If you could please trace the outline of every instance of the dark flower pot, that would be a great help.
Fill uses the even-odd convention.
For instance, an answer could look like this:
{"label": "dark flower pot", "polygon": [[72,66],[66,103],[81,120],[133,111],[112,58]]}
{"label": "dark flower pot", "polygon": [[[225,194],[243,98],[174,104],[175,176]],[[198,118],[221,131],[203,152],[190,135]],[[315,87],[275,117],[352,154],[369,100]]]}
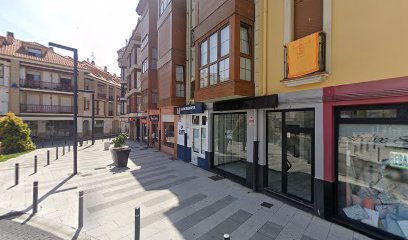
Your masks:
{"label": "dark flower pot", "polygon": [[127,148],[112,148],[111,151],[112,158],[116,167],[127,167],[128,160],[131,149],[126,147]]}

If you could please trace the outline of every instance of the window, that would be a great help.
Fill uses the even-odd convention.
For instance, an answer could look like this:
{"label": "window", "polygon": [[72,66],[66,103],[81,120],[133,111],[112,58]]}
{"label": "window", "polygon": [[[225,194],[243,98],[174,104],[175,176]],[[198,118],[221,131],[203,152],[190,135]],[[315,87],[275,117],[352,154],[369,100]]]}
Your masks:
{"label": "window", "polygon": [[4,86],[4,65],[2,64],[0,64],[0,86]]}
{"label": "window", "polygon": [[156,93],[152,93],[152,102],[153,104],[157,104],[158,100],[158,94]]}
{"label": "window", "polygon": [[209,69],[210,69],[210,85],[217,84],[218,82],[218,78],[217,63],[213,64],[212,64]]}
{"label": "window", "polygon": [[[337,113],[339,119],[336,128],[338,133],[337,140],[337,175],[338,179],[337,192],[337,215],[353,224],[365,224],[406,239],[407,237],[401,229],[408,220],[407,210],[408,206],[407,192],[408,148],[408,127],[406,113],[407,109],[402,105],[400,110],[387,107],[383,108],[367,109],[365,107],[345,108]],[[391,237],[387,239],[395,239]]]}
{"label": "window", "polygon": [[241,26],[240,31],[240,49],[241,53],[249,55],[250,54],[249,37],[249,29],[246,27]]}
{"label": "window", "polygon": [[252,77],[251,78],[252,73],[251,68],[251,59],[243,57],[240,57],[240,79],[243,80],[251,81]]}
{"label": "window", "polygon": [[159,8],[160,12],[160,15],[165,11],[170,4],[171,2],[171,0],[160,0],[160,4]]}
{"label": "window", "polygon": [[28,71],[26,75],[26,80],[29,81],[39,81],[41,80],[41,76],[40,72]]}
{"label": "window", "polygon": [[228,26],[221,30],[221,57],[226,55],[229,54],[230,42],[230,27]]}
{"label": "window", "polygon": [[176,97],[185,97],[185,90],[184,83],[176,83]]}
{"label": "window", "polygon": [[164,144],[165,146],[173,148],[175,143],[174,134],[174,123],[170,122],[164,122]]}
{"label": "window", "polygon": [[200,139],[200,129],[194,128],[193,131],[193,151],[197,153],[201,152],[200,151],[199,147],[201,146],[199,145]]}
{"label": "window", "polygon": [[32,48],[28,48],[27,50],[27,54],[31,56],[38,57],[42,57],[42,51],[39,49]]}
{"label": "window", "polygon": [[210,63],[211,63],[217,60],[217,53],[218,47],[217,49],[218,43],[218,37],[217,32],[210,36]]}
{"label": "window", "polygon": [[84,110],[89,110],[90,108],[90,100],[88,100],[85,96],[84,99]]}
{"label": "window", "polygon": [[201,60],[200,67],[201,65],[200,76],[200,88],[204,88],[208,86],[208,84],[213,85],[229,80],[229,69],[230,71],[229,62],[230,34],[230,28],[231,27],[227,26],[222,29],[216,32],[210,36],[207,40],[203,42],[200,49],[201,51]]}
{"label": "window", "polygon": [[203,68],[200,72],[200,88],[204,88],[208,86],[208,70],[206,67],[204,70]]}
{"label": "window", "polygon": [[184,82],[184,66],[180,65],[177,65],[176,68],[176,81],[180,82]]}
{"label": "window", "polygon": [[152,69],[157,69],[157,65],[158,53],[157,48],[152,48],[152,66],[151,64]]}
{"label": "window", "polygon": [[142,63],[142,73],[145,73],[148,69],[148,58],[146,58]]}
{"label": "window", "polygon": [[220,82],[223,82],[229,80],[229,69],[230,67],[229,62],[229,58],[223,59],[225,60],[220,61],[219,66],[220,64],[220,70],[219,68],[220,73],[218,74],[220,74],[219,79],[220,77]]}
{"label": "window", "polygon": [[207,65],[208,59],[208,42],[206,41],[201,44],[201,66],[203,66]]}

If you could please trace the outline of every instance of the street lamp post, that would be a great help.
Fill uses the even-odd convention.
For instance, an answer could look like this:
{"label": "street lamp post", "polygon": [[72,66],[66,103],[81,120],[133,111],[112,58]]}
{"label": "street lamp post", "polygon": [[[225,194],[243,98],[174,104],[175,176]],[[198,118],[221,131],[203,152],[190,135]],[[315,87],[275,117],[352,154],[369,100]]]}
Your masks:
{"label": "street lamp post", "polygon": [[73,130],[73,174],[77,174],[77,167],[78,163],[77,158],[77,149],[78,145],[77,132],[77,126],[78,104],[78,68],[78,51],[77,49],[58,44],[50,42],[49,41],[49,46],[54,47],[73,52],[74,58],[74,109]]}

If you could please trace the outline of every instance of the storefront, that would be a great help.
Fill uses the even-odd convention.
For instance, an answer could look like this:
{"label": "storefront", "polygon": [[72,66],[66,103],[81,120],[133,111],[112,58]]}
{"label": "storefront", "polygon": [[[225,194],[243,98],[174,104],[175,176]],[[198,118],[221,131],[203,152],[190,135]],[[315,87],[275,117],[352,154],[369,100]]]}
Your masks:
{"label": "storefront", "polygon": [[212,133],[210,137],[212,145],[211,150],[210,169],[215,172],[231,179],[251,188],[256,188],[260,184],[262,185],[264,173],[266,171],[265,164],[262,164],[259,153],[260,143],[264,143],[262,136],[266,138],[266,134],[258,134],[266,129],[261,127],[264,122],[260,121],[263,115],[259,112],[265,112],[261,109],[269,109],[276,108],[278,103],[277,95],[271,95],[262,97],[251,97],[240,99],[217,102],[213,103],[212,126]]}
{"label": "storefront", "polygon": [[203,103],[195,103],[177,108],[176,109],[176,113],[178,116],[178,131],[177,154],[178,159],[193,163],[195,165],[207,170],[209,169],[209,146],[208,142],[209,140],[208,136],[209,132],[209,109],[212,107]]}
{"label": "storefront", "polygon": [[[404,88],[408,79],[404,78],[376,81],[325,89],[325,132],[327,130],[325,146],[325,159],[327,163],[325,167],[326,181],[331,182],[334,195],[334,199],[332,199],[333,219],[347,226],[367,233],[375,238],[384,239],[408,239],[408,103],[408,98]],[[326,197],[331,193],[326,192]]]}

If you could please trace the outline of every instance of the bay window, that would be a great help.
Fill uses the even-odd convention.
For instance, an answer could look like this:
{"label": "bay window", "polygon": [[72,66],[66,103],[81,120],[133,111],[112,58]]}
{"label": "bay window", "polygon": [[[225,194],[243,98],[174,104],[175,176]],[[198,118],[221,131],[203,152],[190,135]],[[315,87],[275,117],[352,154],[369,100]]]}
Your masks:
{"label": "bay window", "polygon": [[176,68],[176,97],[185,97],[185,92],[184,75],[184,66],[181,65],[177,65]]}
{"label": "bay window", "polygon": [[244,25],[241,25],[240,30],[240,79],[243,80],[251,81],[252,79],[252,61],[250,45],[250,28]]}

